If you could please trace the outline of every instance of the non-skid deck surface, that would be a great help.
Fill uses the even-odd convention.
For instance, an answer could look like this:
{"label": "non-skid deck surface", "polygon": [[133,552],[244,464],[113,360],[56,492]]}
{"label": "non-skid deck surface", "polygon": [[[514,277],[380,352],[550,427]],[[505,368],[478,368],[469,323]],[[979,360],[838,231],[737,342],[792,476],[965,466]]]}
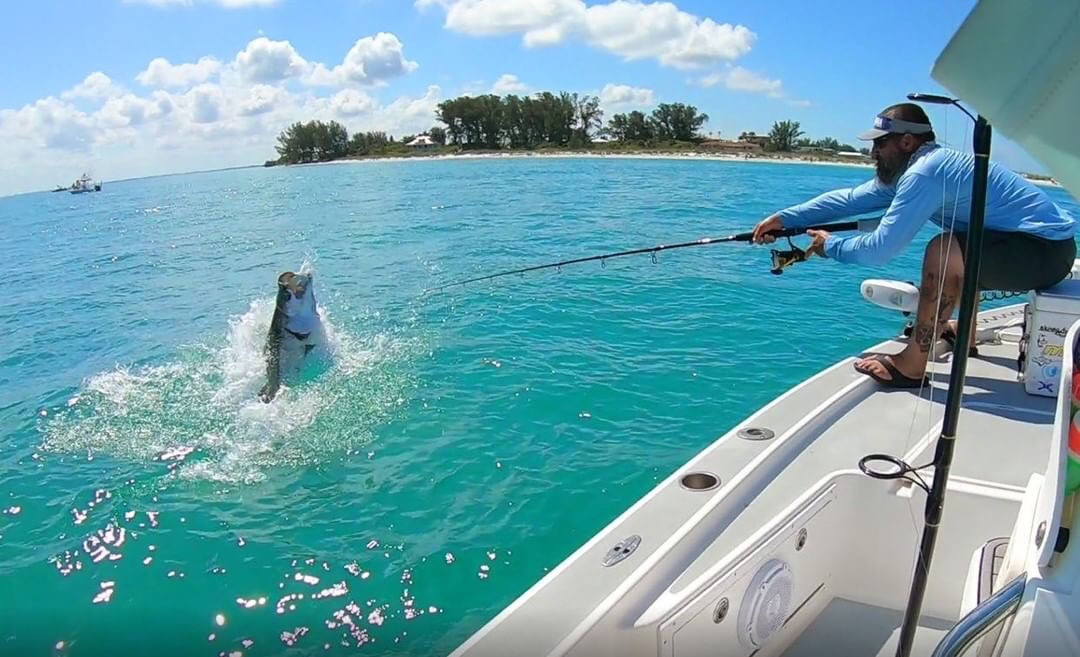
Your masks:
{"label": "non-skid deck surface", "polygon": [[[894,657],[903,616],[901,611],[863,604],[843,599],[835,599],[827,606],[814,622],[784,654],[785,657]],[[945,620],[923,617],[915,634],[911,657],[928,657],[953,624]]]}

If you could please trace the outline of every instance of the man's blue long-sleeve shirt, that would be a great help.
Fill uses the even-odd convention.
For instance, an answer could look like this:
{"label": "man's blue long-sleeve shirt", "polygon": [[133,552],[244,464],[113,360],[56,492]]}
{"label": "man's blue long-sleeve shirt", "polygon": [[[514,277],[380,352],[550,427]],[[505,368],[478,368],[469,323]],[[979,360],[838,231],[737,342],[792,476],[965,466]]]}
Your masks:
{"label": "man's blue long-sleeve shirt", "polygon": [[[840,262],[873,265],[884,264],[899,253],[915,236],[928,219],[943,227],[946,232],[967,233],[971,206],[971,191],[974,162],[972,155],[928,143],[913,154],[910,164],[893,186],[884,185],[875,178],[857,187],[832,191],[778,213],[785,228],[802,228],[814,224],[876,211],[886,211],[877,227],[873,232],[850,236],[830,236],[825,243],[825,255]],[[1042,190],[1012,171],[991,161],[989,173],[985,214],[985,229],[999,231],[1021,231],[1052,240],[1074,238],[1075,220],[1068,212],[1053,202]]]}

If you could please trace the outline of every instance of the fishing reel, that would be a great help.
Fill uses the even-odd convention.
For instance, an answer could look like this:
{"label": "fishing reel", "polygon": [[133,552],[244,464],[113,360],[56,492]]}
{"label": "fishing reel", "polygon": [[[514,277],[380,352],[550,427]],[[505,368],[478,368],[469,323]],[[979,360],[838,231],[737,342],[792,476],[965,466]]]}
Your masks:
{"label": "fishing reel", "polygon": [[772,268],[770,270],[771,274],[778,275],[782,274],[784,269],[798,262],[802,262],[807,260],[809,256],[808,252],[794,245],[789,237],[787,240],[791,250],[785,250],[771,249]]}

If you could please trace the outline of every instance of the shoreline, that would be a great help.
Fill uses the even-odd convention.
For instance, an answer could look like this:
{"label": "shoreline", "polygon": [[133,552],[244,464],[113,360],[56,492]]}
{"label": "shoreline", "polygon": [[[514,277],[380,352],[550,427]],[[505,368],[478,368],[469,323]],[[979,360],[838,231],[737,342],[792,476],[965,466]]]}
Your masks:
{"label": "shoreline", "polygon": [[[386,161],[433,161],[545,158],[552,159],[635,159],[720,161],[724,162],[811,165],[873,169],[874,164],[866,162],[849,162],[833,159],[799,157],[794,155],[780,156],[758,156],[744,157],[740,155],[694,151],[632,151],[626,152],[568,151],[488,151],[452,153],[361,156],[353,156],[329,161],[298,164],[280,164],[273,167],[294,167],[351,164]],[[1040,178],[1036,179],[1017,171],[1024,179],[1038,186],[1063,188],[1057,181]]]}
{"label": "shoreline", "polygon": [[285,167],[350,164],[385,161],[429,161],[542,158],[556,159],[637,159],[674,160],[693,160],[759,163],[817,165],[867,168],[872,169],[874,164],[863,162],[850,162],[821,159],[810,159],[790,156],[768,157],[744,157],[739,155],[693,151],[684,152],[678,151],[632,151],[624,152],[568,151],[488,151],[430,154],[359,156],[342,158],[323,162],[273,165]]}

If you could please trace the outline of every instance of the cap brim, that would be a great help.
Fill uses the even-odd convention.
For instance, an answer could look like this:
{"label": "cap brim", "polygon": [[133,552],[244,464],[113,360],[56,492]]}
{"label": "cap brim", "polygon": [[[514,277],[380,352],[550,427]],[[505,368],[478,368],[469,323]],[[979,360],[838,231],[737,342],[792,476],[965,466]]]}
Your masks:
{"label": "cap brim", "polygon": [[888,131],[879,129],[871,129],[859,135],[858,139],[865,141],[872,141],[880,137],[890,134]]}

